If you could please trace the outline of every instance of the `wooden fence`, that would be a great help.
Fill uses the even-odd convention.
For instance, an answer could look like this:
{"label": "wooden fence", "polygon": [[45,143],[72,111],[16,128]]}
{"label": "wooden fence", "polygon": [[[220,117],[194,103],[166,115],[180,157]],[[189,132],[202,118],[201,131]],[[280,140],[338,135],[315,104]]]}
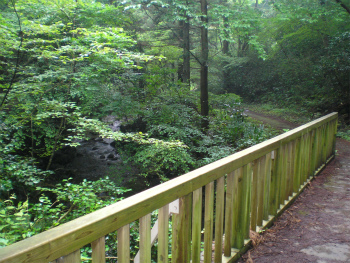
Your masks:
{"label": "wooden fence", "polygon": [[[144,263],[151,262],[151,247],[157,235],[158,242],[157,251],[158,262],[233,262],[249,241],[250,230],[256,231],[270,224],[275,217],[282,211],[305,186],[310,179],[335,155],[335,137],[337,125],[337,113],[333,113],[288,132],[176,178],[92,213],[12,245],[0,249],[0,262],[10,263],[31,262],[81,262],[80,249],[84,246],[91,244],[92,250],[92,263],[105,262],[105,236],[117,230],[117,255],[112,255],[121,263],[133,261],[130,257],[130,223],[139,220],[139,253],[135,261]],[[158,223],[151,229],[151,213],[158,209]],[[169,217],[173,221],[169,231]]]}

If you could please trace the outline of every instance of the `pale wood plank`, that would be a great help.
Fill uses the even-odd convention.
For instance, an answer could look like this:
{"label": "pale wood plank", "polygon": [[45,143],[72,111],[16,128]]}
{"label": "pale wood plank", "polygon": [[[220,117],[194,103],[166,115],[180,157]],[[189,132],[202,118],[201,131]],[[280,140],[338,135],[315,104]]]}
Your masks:
{"label": "pale wood plank", "polygon": [[280,196],[280,200],[279,205],[284,204],[284,201],[288,199],[287,183],[287,174],[288,176],[287,170],[288,164],[287,166],[288,157],[288,153],[287,149],[288,144],[284,144],[282,147],[282,158],[281,177],[281,183],[280,187],[281,191]]}
{"label": "pale wood plank", "polygon": [[305,183],[306,182],[307,174],[307,165],[308,165],[306,157],[307,155],[307,145],[308,135],[307,133],[303,135],[301,143],[302,145],[301,160],[302,158],[302,169],[301,184]]}
{"label": "pale wood plank", "polygon": [[265,183],[267,175],[266,166],[266,155],[265,155],[260,158],[259,159],[259,167],[258,186],[258,199],[257,216],[257,220],[256,222],[257,226],[262,226],[264,214],[264,206],[265,202],[264,201],[265,195],[264,190],[265,192]]}
{"label": "pale wood plank", "polygon": [[95,263],[105,263],[105,238],[104,236],[100,238],[91,243],[92,251],[92,262]]}
{"label": "pale wood plank", "polygon": [[294,165],[294,171],[293,188],[294,192],[298,192],[301,184],[301,145],[300,141],[302,140],[299,138],[295,140],[295,147],[294,154],[295,158]]}
{"label": "pale wood plank", "polygon": [[271,182],[272,164],[272,153],[268,153],[266,156],[265,175],[266,173],[264,188],[264,205],[263,218],[264,220],[268,220],[270,208],[270,196]]}
{"label": "pale wood plank", "polygon": [[258,178],[260,175],[260,166],[259,159],[258,159],[253,162],[253,171],[252,182],[251,201],[251,211],[250,224],[251,230],[256,231],[257,221],[257,216],[258,196]]}
{"label": "pale wood plank", "polygon": [[216,192],[216,196],[215,217],[215,241],[214,258],[214,262],[218,263],[223,261],[222,260],[222,254],[223,234],[224,216],[225,186],[225,177],[223,176],[217,180]]}
{"label": "pale wood plank", "polygon": [[337,117],[334,121],[333,126],[333,137],[332,139],[333,141],[332,154],[335,155],[336,147],[336,137],[338,124],[338,120]]}
{"label": "pale wood plank", "polygon": [[192,212],[192,193],[191,193],[183,197],[179,198],[179,217],[177,223],[178,223],[177,228],[177,241],[176,239],[177,253],[176,257],[178,262],[189,262],[191,258],[191,226],[192,216],[191,218]]}
{"label": "pale wood plank", "polygon": [[292,141],[288,143],[287,148],[287,189],[288,191],[286,200],[290,199],[288,198],[293,195],[293,168],[292,170],[293,164],[294,158],[295,158],[293,154],[293,142],[295,141]]}
{"label": "pale wood plank", "polygon": [[[178,198],[185,195],[202,186],[217,179],[222,176],[256,159],[277,148],[278,145],[286,143],[299,137],[306,131],[320,127],[325,123],[338,119],[338,113],[332,113],[284,134],[276,137],[198,169],[153,188],[133,196],[117,203],[85,216],[12,245],[1,249],[0,252],[0,262],[33,262],[50,261],[55,259],[66,253],[70,253],[79,249],[85,245],[90,243],[102,236],[114,231],[127,224],[136,220],[142,216],[153,211]],[[31,244],[37,244],[34,248]]]}
{"label": "pale wood plank", "polygon": [[226,197],[225,218],[225,233],[224,256],[228,257],[231,256],[232,233],[233,213],[233,198],[234,178],[234,172],[232,172],[227,175],[227,184]]}
{"label": "pale wood plank", "polygon": [[148,214],[140,218],[140,223],[139,221],[140,229],[140,240],[139,244],[140,250],[140,262],[145,263],[151,263],[151,214]]}
{"label": "pale wood plank", "polygon": [[57,263],[80,263],[81,261],[81,259],[80,250],[76,250],[78,251],[75,251],[65,256],[61,257],[57,259],[56,260]]}
{"label": "pale wood plank", "polygon": [[214,199],[214,182],[211,182],[205,186],[205,204],[204,225],[204,262],[211,262],[212,260],[212,252],[213,230],[213,221]]}
{"label": "pale wood plank", "polygon": [[312,149],[312,131],[309,131],[308,133],[307,150],[307,175],[306,180],[310,178],[312,176],[311,165]]}
{"label": "pale wood plank", "polygon": [[249,239],[250,227],[250,222],[251,202],[251,187],[253,170],[252,167],[252,163],[246,164],[248,165],[243,166],[243,181],[242,188],[243,186],[242,210],[241,217],[242,221],[243,237],[245,239]]}
{"label": "pale wood plank", "polygon": [[242,188],[243,176],[243,167],[241,167],[241,168],[234,171],[234,178],[233,199],[233,206],[232,227],[232,246],[235,248],[241,248],[244,244],[244,238],[242,233],[242,229],[240,224],[239,217],[240,214],[242,209],[242,200],[241,202],[242,196],[242,192],[243,186]]}
{"label": "pale wood plank", "polygon": [[172,257],[171,261],[174,262],[179,262],[177,257],[179,253],[178,252],[178,232],[179,218],[179,214],[172,214],[172,240],[171,253]]}
{"label": "pale wood plank", "polygon": [[157,253],[158,262],[165,263],[169,262],[168,261],[168,254],[169,234],[169,205],[166,205],[159,209],[158,216],[159,223],[158,226],[158,255]]}
{"label": "pale wood plank", "polygon": [[327,150],[326,152],[328,137],[327,139],[328,135],[327,131],[328,129],[327,130],[328,126],[328,123],[324,124],[322,128],[323,132],[323,138],[322,149],[321,153],[322,151],[321,160],[322,164],[326,162],[327,156]]}
{"label": "pale wood plank", "polygon": [[319,154],[320,149],[319,145],[320,135],[319,128],[314,130],[314,137],[312,157],[312,168],[314,172],[320,165],[320,161],[318,157],[320,153]]}
{"label": "pale wood plank", "polygon": [[277,160],[277,156],[278,150],[276,150],[272,152],[273,154],[273,158],[271,158],[271,175],[270,186],[269,205],[269,214],[274,216],[275,214],[276,216],[278,205],[278,176],[277,167],[278,169],[276,158]]}
{"label": "pale wood plank", "polygon": [[276,210],[278,209],[281,203],[282,201],[283,203],[283,196],[284,190],[283,188],[284,184],[283,167],[284,163],[283,162],[284,148],[282,144],[277,150],[276,153],[276,157],[275,161],[276,163],[276,193]]}
{"label": "pale wood plank", "polygon": [[118,262],[125,263],[129,263],[130,261],[130,225],[128,224],[118,229],[117,232],[118,245],[117,248]]}
{"label": "pale wood plank", "polygon": [[202,188],[199,188],[193,192],[193,202],[192,223],[192,263],[200,263],[201,243],[202,220]]}

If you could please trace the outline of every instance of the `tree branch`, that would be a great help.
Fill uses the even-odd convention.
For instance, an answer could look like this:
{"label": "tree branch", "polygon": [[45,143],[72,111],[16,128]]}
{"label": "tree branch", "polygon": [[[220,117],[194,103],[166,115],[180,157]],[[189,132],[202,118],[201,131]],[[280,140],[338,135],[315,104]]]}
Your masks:
{"label": "tree branch", "polygon": [[350,16],[350,8],[344,4],[341,0],[335,0],[336,2],[340,4],[341,7],[345,9],[348,13]]}

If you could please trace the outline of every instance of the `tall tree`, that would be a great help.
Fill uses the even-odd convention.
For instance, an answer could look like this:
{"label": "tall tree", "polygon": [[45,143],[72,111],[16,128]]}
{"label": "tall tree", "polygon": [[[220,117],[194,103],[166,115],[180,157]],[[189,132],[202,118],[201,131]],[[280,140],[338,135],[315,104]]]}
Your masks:
{"label": "tall tree", "polygon": [[201,114],[203,118],[202,123],[202,129],[207,130],[209,126],[209,122],[208,117],[209,113],[208,90],[208,57],[209,53],[208,44],[208,4],[207,0],[201,0],[201,23],[202,21],[201,30],[201,55],[200,64],[201,62],[200,69],[200,96]]}

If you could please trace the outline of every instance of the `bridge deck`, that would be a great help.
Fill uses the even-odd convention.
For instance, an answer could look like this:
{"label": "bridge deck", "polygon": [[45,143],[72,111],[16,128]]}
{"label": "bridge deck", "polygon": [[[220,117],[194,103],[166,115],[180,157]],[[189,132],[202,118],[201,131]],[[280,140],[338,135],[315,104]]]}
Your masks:
{"label": "bridge deck", "polygon": [[299,262],[325,262],[329,263],[350,262],[350,142],[339,139],[337,139],[337,155],[317,177],[313,180],[308,188],[303,192],[292,206],[278,219],[273,227],[265,232],[263,236],[255,240],[259,243],[255,248],[244,255],[240,262],[247,261],[250,257],[251,262],[268,263],[275,262],[292,263]]}

